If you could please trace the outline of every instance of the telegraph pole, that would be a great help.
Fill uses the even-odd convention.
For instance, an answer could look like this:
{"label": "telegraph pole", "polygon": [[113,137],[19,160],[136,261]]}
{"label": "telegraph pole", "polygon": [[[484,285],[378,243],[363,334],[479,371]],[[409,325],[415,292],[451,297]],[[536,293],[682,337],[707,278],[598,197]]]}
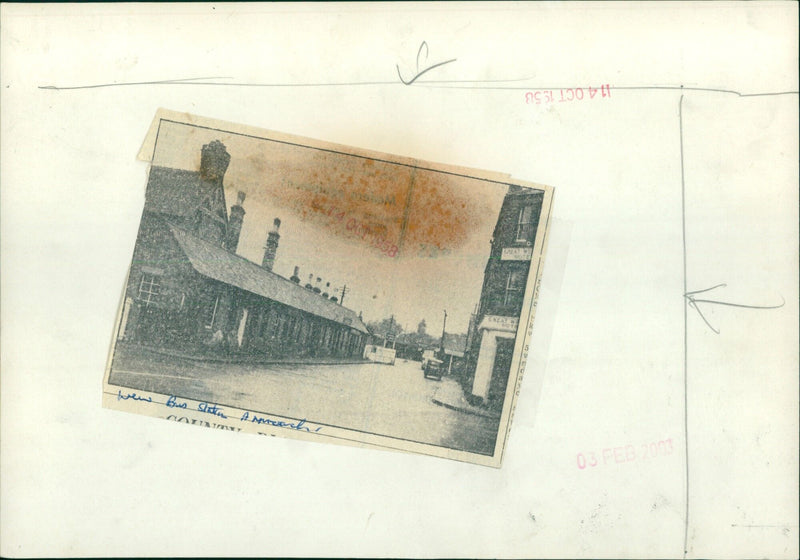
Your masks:
{"label": "telegraph pole", "polygon": [[344,301],[345,296],[348,291],[346,284],[341,288],[341,297],[339,301],[339,302],[342,306]]}
{"label": "telegraph pole", "polygon": [[444,355],[444,343],[446,328],[447,311],[443,309],[444,315],[443,326],[441,340],[440,347],[440,351],[443,357]]}

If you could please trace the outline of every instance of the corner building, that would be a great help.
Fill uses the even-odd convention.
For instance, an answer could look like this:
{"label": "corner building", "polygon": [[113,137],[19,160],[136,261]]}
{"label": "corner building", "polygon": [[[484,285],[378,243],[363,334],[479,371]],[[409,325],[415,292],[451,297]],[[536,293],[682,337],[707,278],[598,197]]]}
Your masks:
{"label": "corner building", "polygon": [[542,207],[544,192],[511,184],[502,205],[492,237],[490,255],[486,265],[482,290],[475,317],[471,324],[467,362],[467,374],[464,381],[471,399],[497,409],[502,406],[511,365],[515,339],[526,288],[535,238]]}

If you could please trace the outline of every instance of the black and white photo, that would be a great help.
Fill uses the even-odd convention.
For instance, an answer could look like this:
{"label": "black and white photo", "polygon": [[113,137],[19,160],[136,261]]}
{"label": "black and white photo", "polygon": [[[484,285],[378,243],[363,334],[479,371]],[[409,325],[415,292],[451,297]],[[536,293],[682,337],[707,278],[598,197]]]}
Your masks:
{"label": "black and white photo", "polygon": [[499,467],[516,389],[522,374],[533,314],[535,283],[540,274],[552,189],[515,181],[503,175],[441,165],[279,134],[162,116],[156,119],[144,206],[120,310],[105,388],[105,404],[188,424],[413,451]]}

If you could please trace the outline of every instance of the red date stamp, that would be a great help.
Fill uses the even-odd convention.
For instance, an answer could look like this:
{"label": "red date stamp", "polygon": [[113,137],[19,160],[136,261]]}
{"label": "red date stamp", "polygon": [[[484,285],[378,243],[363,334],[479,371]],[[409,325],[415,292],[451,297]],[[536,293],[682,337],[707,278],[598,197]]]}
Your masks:
{"label": "red date stamp", "polygon": [[535,104],[578,101],[594,99],[600,93],[600,97],[597,99],[610,98],[610,85],[606,84],[596,88],[591,87],[585,88],[571,88],[555,90],[546,90],[528,91],[525,95],[526,104],[534,103]]}
{"label": "red date stamp", "polygon": [[622,463],[652,459],[662,456],[672,455],[674,451],[673,440],[671,438],[664,440],[654,441],[637,446],[630,444],[623,446],[602,449],[600,452],[590,451],[583,453],[577,453],[576,459],[578,469],[583,470],[589,468],[608,465],[610,463]]}

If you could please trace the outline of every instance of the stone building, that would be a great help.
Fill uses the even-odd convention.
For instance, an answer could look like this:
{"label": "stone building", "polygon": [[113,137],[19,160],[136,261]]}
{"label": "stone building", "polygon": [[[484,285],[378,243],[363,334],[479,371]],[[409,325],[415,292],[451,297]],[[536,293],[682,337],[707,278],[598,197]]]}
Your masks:
{"label": "stone building", "polygon": [[213,141],[202,148],[199,172],[155,166],[151,168],[147,187],[145,205],[130,270],[118,340],[169,349],[186,353],[222,353],[290,359],[296,357],[360,357],[370,334],[357,314],[314,289],[300,284],[298,266],[289,280],[271,271],[278,252],[280,236],[280,220],[276,218],[266,238],[264,257],[260,266],[236,254],[245,212],[245,193],[239,192],[236,202],[227,213],[223,181],[231,157],[221,142]]}
{"label": "stone building", "polygon": [[467,364],[464,384],[471,399],[498,409],[502,405],[510,369],[516,334],[523,302],[544,193],[533,189],[511,185],[504,199],[492,237],[490,255],[486,265],[482,290],[479,303],[468,333]]}

